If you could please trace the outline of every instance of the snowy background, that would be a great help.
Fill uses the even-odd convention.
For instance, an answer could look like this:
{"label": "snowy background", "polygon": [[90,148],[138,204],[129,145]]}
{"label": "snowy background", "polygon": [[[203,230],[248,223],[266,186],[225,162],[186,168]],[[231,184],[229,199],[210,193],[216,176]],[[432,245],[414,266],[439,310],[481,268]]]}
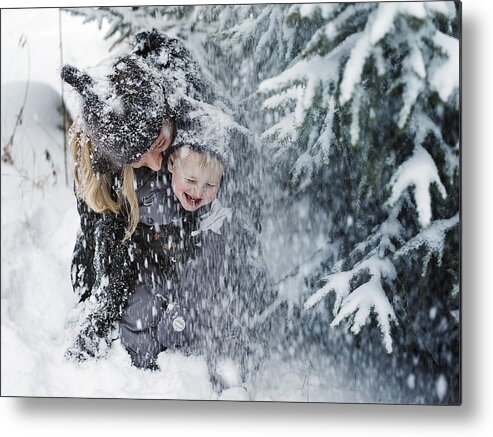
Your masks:
{"label": "snowy background", "polygon": [[[70,293],[70,287],[66,278],[63,286],[63,275],[71,249],[71,243],[67,241],[72,237],[77,218],[69,210],[74,207],[70,189],[50,194],[49,190],[29,191],[37,194],[21,199],[16,196],[8,196],[3,193],[15,193],[23,180],[30,188],[36,180],[27,180],[23,175],[9,174],[9,178],[17,178],[17,183],[9,185],[2,166],[2,294],[5,280],[4,262],[8,259],[9,250],[14,244],[12,235],[26,239],[27,244],[21,255],[25,261],[15,266],[15,261],[10,258],[7,269],[23,274],[16,279],[24,278],[21,287],[34,283],[40,289],[18,296],[11,296],[6,309],[2,299],[2,357],[13,347],[14,356],[19,359],[13,372],[18,372],[17,367],[23,369],[16,374],[19,379],[16,386],[32,390],[51,390],[58,387],[62,390],[70,389],[71,371],[60,366],[56,354],[62,350],[63,339],[57,328],[65,316],[65,312],[72,304],[70,296],[54,290],[65,287]],[[359,427],[351,421],[356,416],[361,418],[361,427],[374,424],[382,431],[396,430],[405,435],[411,435],[418,426],[423,430],[446,431],[454,435],[470,430],[472,425],[479,432],[491,419],[485,417],[489,397],[487,390],[491,377],[485,370],[491,363],[491,348],[482,348],[480,344],[488,344],[487,329],[479,329],[478,321],[484,320],[490,304],[479,304],[478,292],[486,286],[486,268],[482,269],[489,258],[485,249],[479,256],[473,246],[486,247],[484,236],[480,237],[480,230],[484,230],[488,240],[491,236],[483,225],[488,217],[488,206],[479,202],[481,195],[492,184],[485,177],[489,160],[485,159],[485,148],[479,153],[479,147],[472,147],[470,156],[465,156],[464,178],[466,182],[464,199],[465,215],[464,268],[466,275],[463,287],[472,293],[465,308],[467,326],[463,345],[466,353],[465,364],[465,406],[458,410],[420,410],[377,408],[351,408],[340,406],[327,409],[312,409],[310,414],[300,406],[260,408],[247,410],[227,406],[233,415],[228,418],[205,407],[190,407],[180,404],[168,404],[173,414],[179,418],[173,425],[175,430],[181,430],[189,407],[202,419],[210,415],[215,419],[213,427],[222,430],[233,422],[241,423],[241,430],[233,427],[227,432],[238,432],[242,435],[248,434],[252,427],[241,422],[242,415],[256,414],[256,418],[272,430],[281,426],[279,422],[286,421],[296,429],[334,428],[340,432],[344,429]],[[487,18],[483,7],[471,1],[464,4],[465,27],[471,40],[464,40],[465,92],[465,143],[480,145],[488,137],[479,120],[484,120],[488,112],[486,104],[479,112],[472,97],[480,101],[482,96],[491,95],[490,83],[482,79],[491,74],[491,63],[481,50],[488,40],[486,33],[479,35],[487,26],[480,20],[480,16]],[[18,420],[23,420],[27,415],[34,416],[41,423],[47,424],[47,420],[55,420],[50,409],[43,409],[37,404],[24,403],[20,410],[10,409]],[[115,368],[106,371],[112,376],[104,380],[110,384],[107,391],[125,389],[125,383],[117,380],[123,380],[127,369],[119,365],[115,376]],[[35,212],[42,218],[44,226],[55,231],[46,236],[36,233],[35,213],[25,217],[25,209]],[[35,101],[31,103],[38,115],[33,121],[42,120],[47,122],[55,120],[55,114],[43,113],[41,117]],[[2,19],[2,85],[5,77],[4,43],[7,39],[4,34],[6,27]],[[56,101],[56,94],[39,86],[38,91],[45,101]],[[138,407],[148,409],[148,416],[153,424],[158,422],[154,419],[161,411],[160,407]],[[5,232],[9,218],[11,222],[22,221],[26,226],[14,224],[12,234]],[[200,363],[189,363],[190,370],[200,379]],[[47,310],[53,318],[49,326],[39,322]],[[72,417],[78,415],[71,409],[58,402],[58,407]],[[30,345],[39,340],[50,347],[40,346],[22,350],[22,345]],[[45,207],[54,196],[57,200],[57,212]],[[79,373],[76,379],[82,377],[90,381],[92,369],[85,369],[87,375]],[[178,357],[168,357],[171,364],[181,368]],[[23,96],[24,88],[11,89],[13,95]],[[490,355],[480,359],[477,355],[481,349],[486,349]],[[30,328],[25,338],[17,338],[21,329]],[[409,417],[413,418],[414,425],[402,430],[402,423],[410,423]],[[136,404],[127,404],[122,410],[130,413]],[[116,411],[109,408],[109,414],[125,421]],[[95,409],[86,406],[85,412],[98,416]],[[46,384],[32,385],[38,379],[47,378]],[[4,131],[3,92],[2,94],[2,138]],[[33,300],[32,308],[21,301],[28,298]],[[173,387],[182,394],[186,394],[186,387]],[[57,296],[60,300],[55,308],[51,295]],[[476,16],[469,15],[468,6],[477,11]],[[60,154],[53,151],[53,161],[60,160]],[[2,376],[2,394],[8,385]],[[469,66],[482,62],[477,68],[467,68],[469,59]],[[55,252],[52,259],[43,251]],[[52,78],[56,91],[57,85],[56,74]],[[56,136],[56,128],[46,134]],[[16,314],[14,325],[9,326],[5,321],[13,321]],[[146,389],[145,385],[138,384],[137,390]],[[96,372],[106,370],[99,368],[92,375],[97,380]],[[285,416],[286,410],[292,413],[288,420]],[[39,407],[44,417],[34,412]],[[63,223],[64,230],[58,230],[59,223]],[[95,389],[89,381],[88,391]],[[2,373],[6,369],[2,358]],[[99,415],[98,424],[105,420]],[[43,137],[38,131],[32,134]],[[475,210],[469,217],[468,210]],[[56,53],[54,62],[59,63]],[[76,380],[71,388],[78,386]],[[479,93],[480,85],[485,87]],[[468,99],[467,90],[472,94]],[[25,319],[20,321],[17,314]],[[64,419],[60,424],[68,423]],[[207,432],[213,430],[208,426]],[[473,360],[467,357],[478,357]],[[483,393],[480,397],[480,386]],[[50,363],[51,356],[54,361]]]}

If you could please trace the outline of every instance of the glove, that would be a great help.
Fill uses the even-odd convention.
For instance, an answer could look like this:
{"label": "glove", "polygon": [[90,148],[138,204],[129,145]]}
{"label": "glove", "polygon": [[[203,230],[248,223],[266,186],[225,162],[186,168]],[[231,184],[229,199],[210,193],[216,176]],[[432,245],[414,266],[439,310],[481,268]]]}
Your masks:
{"label": "glove", "polygon": [[75,333],[70,341],[72,344],[66,350],[64,355],[66,359],[75,363],[79,363],[94,358],[101,358],[107,355],[113,341],[111,323],[107,322],[104,318],[98,317],[97,313],[88,314],[84,311],[79,311],[84,308],[84,303],[80,303],[78,308],[67,322],[67,330],[70,334]]}

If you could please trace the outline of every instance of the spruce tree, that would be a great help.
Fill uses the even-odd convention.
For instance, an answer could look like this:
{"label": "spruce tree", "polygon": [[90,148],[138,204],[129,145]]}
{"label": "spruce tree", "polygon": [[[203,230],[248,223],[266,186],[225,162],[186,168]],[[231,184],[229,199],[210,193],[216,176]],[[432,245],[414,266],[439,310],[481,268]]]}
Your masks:
{"label": "spruce tree", "polygon": [[[292,64],[280,74],[261,83],[258,91],[265,97],[263,109],[273,114],[274,123],[262,136],[274,157],[279,180],[291,194],[311,198],[310,207],[318,212],[322,210],[330,221],[329,240],[337,249],[305,276],[313,293],[303,302],[303,311],[309,311],[329,297],[332,313],[326,320],[333,327],[342,325],[357,337],[368,324],[379,330],[387,354],[398,348],[399,356],[410,355],[409,362],[417,362],[416,367],[445,380],[450,389],[447,401],[456,400],[459,384],[458,310],[459,306],[459,93],[459,5],[452,2],[407,3],[368,3],[294,6],[290,11],[290,21],[324,17],[324,22]],[[445,400],[441,391],[430,400]]]}

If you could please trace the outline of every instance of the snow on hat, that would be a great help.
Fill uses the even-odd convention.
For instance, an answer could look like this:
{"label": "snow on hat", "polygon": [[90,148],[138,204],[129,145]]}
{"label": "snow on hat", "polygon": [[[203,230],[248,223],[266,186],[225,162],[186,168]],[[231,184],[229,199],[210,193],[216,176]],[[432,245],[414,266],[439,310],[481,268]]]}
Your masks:
{"label": "snow on hat", "polygon": [[171,147],[171,151],[175,150],[181,147],[187,147],[193,150],[203,153],[207,153],[217,158],[226,168],[230,168],[234,167],[234,160],[231,146],[239,134],[247,137],[251,135],[249,130],[235,122],[231,116],[217,107],[204,102],[193,99],[189,97],[183,97],[180,101],[180,109],[176,121],[175,137]]}
{"label": "snow on hat", "polygon": [[125,165],[136,161],[147,151],[158,136],[164,120],[174,119],[178,112],[181,96],[187,95],[193,98],[210,98],[208,89],[198,66],[182,43],[155,30],[138,33],[131,50],[107,58],[95,67],[87,71],[82,71],[71,65],[65,65],[61,72],[61,78],[80,94],[82,118],[85,123],[88,135],[94,145],[92,160],[93,170],[97,173],[104,173],[118,169]]}

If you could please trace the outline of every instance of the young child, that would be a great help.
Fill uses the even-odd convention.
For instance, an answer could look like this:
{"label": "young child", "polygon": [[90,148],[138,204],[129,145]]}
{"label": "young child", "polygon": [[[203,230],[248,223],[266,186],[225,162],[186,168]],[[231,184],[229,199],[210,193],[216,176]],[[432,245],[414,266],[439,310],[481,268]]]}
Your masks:
{"label": "young child", "polygon": [[[224,163],[212,154],[192,149],[188,146],[173,147],[166,164],[156,173],[136,163],[139,168],[136,172],[137,187],[136,191],[140,213],[140,222],[135,232],[133,239],[140,251],[136,256],[144,261],[144,267],[140,262],[137,284],[123,313],[120,325],[120,338],[132,358],[132,363],[138,367],[156,369],[157,354],[167,348],[186,344],[191,347],[193,321],[189,321],[190,306],[201,306],[202,298],[196,298],[184,307],[185,296],[180,295],[180,285],[184,264],[199,256],[206,243],[202,235],[209,230],[218,233],[226,217],[230,216],[230,210],[221,207],[216,197],[220,188],[224,170]],[[209,221],[199,221],[199,215],[205,216]],[[197,270],[206,268],[210,271],[209,266],[198,266]],[[206,284],[200,284],[202,289],[208,288]],[[208,259],[209,265],[215,260]]]}
{"label": "young child", "polygon": [[192,351],[206,352],[215,388],[230,385],[239,378],[221,378],[216,375],[221,368],[215,362],[217,357],[234,356],[244,342],[246,323],[237,323],[242,317],[231,310],[242,306],[231,304],[236,297],[228,283],[227,249],[221,235],[224,219],[231,214],[215,200],[222,182],[234,165],[230,148],[233,133],[245,131],[223,112],[205,101],[212,101],[210,88],[204,81],[197,66],[179,42],[154,31],[137,34],[132,51],[108,59],[89,74],[69,65],[63,68],[61,77],[79,93],[82,104],[81,118],[72,128],[71,143],[74,155],[77,201],[81,227],[77,237],[72,263],[72,282],[81,302],[76,334],[65,356],[76,361],[105,356],[114,341],[114,328],[118,326],[121,339],[135,366],[156,369],[156,356],[165,348],[186,345]]}

